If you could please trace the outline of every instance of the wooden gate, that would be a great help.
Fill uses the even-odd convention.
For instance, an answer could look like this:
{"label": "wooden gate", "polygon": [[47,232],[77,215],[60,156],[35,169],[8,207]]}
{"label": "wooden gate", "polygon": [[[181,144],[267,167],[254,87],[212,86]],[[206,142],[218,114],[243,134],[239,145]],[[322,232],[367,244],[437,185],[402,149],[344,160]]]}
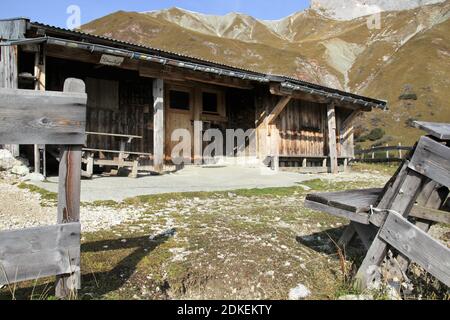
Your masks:
{"label": "wooden gate", "polygon": [[58,194],[57,225],[20,230],[0,232],[0,286],[18,282],[52,276],[56,276],[56,297],[72,297],[80,287],[80,244],[81,226],[79,221],[80,205],[81,148],[85,143],[86,106],[87,100],[84,82],[77,79],[67,79],[64,85],[64,92],[56,92],[12,89],[0,89],[0,143],[20,145],[33,144],[60,145],[59,185]]}

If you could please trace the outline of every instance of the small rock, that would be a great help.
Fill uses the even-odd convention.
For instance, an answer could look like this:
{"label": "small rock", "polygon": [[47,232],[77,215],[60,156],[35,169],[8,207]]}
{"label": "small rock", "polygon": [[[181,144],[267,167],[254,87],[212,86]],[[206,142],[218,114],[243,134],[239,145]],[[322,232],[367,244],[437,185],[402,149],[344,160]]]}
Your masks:
{"label": "small rock", "polygon": [[273,277],[275,273],[274,271],[269,271],[265,273],[266,276]]}
{"label": "small rock", "polygon": [[19,176],[25,176],[29,174],[30,172],[29,168],[26,166],[20,165],[16,165],[11,169],[11,173],[15,174]]}
{"label": "small rock", "polygon": [[308,191],[313,190],[311,188],[305,185],[299,184],[298,186],[302,188],[303,190]]}
{"label": "small rock", "polygon": [[303,285],[301,284],[298,285],[298,286],[290,290],[289,295],[289,300],[301,300],[307,298],[311,294],[310,290]]}
{"label": "small rock", "polygon": [[45,180],[45,178],[42,174],[38,173],[29,173],[31,174],[27,174],[24,178],[23,176],[22,181],[40,182],[46,181]]}

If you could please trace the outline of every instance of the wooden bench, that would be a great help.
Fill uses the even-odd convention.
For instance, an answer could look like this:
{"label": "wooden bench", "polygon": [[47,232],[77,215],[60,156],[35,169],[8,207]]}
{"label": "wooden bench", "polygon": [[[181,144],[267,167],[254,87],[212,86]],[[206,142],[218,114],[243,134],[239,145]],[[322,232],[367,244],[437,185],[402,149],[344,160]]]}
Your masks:
{"label": "wooden bench", "polygon": [[368,251],[357,273],[357,285],[362,289],[367,287],[382,274],[379,268],[386,259],[388,250],[394,253],[399,267],[399,273],[404,275],[411,261],[417,263],[447,286],[450,286],[450,249],[427,234],[433,223],[450,223],[448,200],[450,184],[450,124],[416,122],[416,126],[427,131],[431,135],[422,137],[403,162],[395,174],[383,189],[352,190],[341,192],[311,194],[306,197],[306,207],[349,219],[351,222],[339,241],[339,245],[347,246],[357,234]]}
{"label": "wooden bench", "polygon": [[[330,157],[329,156],[309,155],[276,155],[278,156],[270,155],[268,160],[272,169],[274,170],[277,168],[282,171],[293,171],[303,173],[327,173],[331,170],[328,165]],[[338,161],[339,165],[338,168],[339,172],[344,172],[347,170],[348,164],[351,159],[350,157],[338,157]],[[319,164],[317,165],[310,165],[312,164]]]}
{"label": "wooden bench", "polygon": [[[93,175],[95,165],[100,166],[114,167],[117,169],[112,171],[115,175],[122,168],[131,168],[131,172],[129,176],[133,178],[137,178],[139,170],[143,170],[144,168],[140,164],[141,159],[152,159],[152,153],[146,153],[126,151],[126,145],[131,144],[134,139],[141,139],[144,137],[132,135],[116,134],[104,133],[88,132],[85,134],[89,135],[106,136],[120,139],[120,150],[112,150],[89,148],[83,148],[83,152],[84,154],[82,162],[86,164],[86,170],[82,172],[84,177],[91,178]],[[145,166],[145,171],[151,169],[150,166]]]}

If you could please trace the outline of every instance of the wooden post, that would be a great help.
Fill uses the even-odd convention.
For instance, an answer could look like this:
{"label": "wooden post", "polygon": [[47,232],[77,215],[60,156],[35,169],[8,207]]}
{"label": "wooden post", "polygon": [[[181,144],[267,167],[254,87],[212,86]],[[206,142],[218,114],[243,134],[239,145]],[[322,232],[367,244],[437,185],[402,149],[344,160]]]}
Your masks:
{"label": "wooden post", "polygon": [[[17,46],[6,46],[4,47],[0,47],[0,88],[9,88],[14,89],[18,88],[18,62],[17,64],[18,56],[18,50]],[[9,144],[5,145],[5,149],[9,150],[14,157],[20,156],[19,145]]]}
{"label": "wooden post", "polygon": [[154,163],[153,163],[155,171],[160,173],[163,171],[164,161],[164,138],[165,134],[164,117],[164,83],[163,79],[155,79],[153,82],[154,111],[154,151],[153,153]]}
{"label": "wooden post", "polygon": [[[59,175],[58,197],[57,220],[59,224],[65,223],[80,222],[80,204],[81,182],[82,145],[68,146],[61,146],[60,152]],[[76,291],[81,288],[81,276],[79,271],[70,274],[56,277],[56,296],[60,298],[70,298],[76,297]],[[83,81],[76,79],[67,79],[64,85],[64,92],[85,92],[85,85]]]}
{"label": "wooden post", "polygon": [[[389,161],[390,157],[390,154],[388,149],[386,152],[386,157]],[[386,144],[387,149],[389,146],[389,144]]]}
{"label": "wooden post", "polygon": [[[45,45],[41,45],[38,52],[35,54],[35,58],[34,75],[36,79],[35,86],[35,90],[45,91],[46,87],[46,58]],[[39,145],[34,145],[34,173],[40,173],[41,159],[40,150]]]}
{"label": "wooden post", "polygon": [[333,103],[330,103],[327,108],[328,130],[329,150],[329,154],[331,165],[331,173],[333,174],[337,174],[338,172],[337,145],[336,140],[337,140],[336,133],[336,114],[335,107]]}
{"label": "wooden post", "polygon": [[399,142],[399,159],[403,159],[403,156],[401,148],[402,146],[401,142]]}

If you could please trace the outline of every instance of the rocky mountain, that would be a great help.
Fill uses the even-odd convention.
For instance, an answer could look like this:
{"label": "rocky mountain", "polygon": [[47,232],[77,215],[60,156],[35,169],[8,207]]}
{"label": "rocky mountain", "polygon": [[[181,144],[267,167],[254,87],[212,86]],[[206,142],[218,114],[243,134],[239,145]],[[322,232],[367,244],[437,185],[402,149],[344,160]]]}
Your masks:
{"label": "rocky mountain", "polygon": [[444,2],[446,0],[393,0],[347,0],[343,1],[337,0],[311,0],[311,8],[331,18],[345,20],[349,20],[378,13],[389,11],[399,11],[417,8],[426,5]]}
{"label": "rocky mountain", "polygon": [[382,128],[386,133],[382,140],[361,142],[365,145],[395,143],[411,144],[421,132],[411,127],[411,122],[416,119],[450,122],[450,82],[449,78],[450,72],[450,1],[416,0],[393,1],[377,0],[351,0],[344,3],[376,5],[381,8],[380,18],[376,24],[363,14],[346,17],[337,10],[342,1],[330,0],[313,0],[311,9],[297,13],[277,21],[263,21],[244,14],[233,13],[223,16],[206,15],[175,8],[159,11],[141,13],[120,11],[91,22],[82,27],[83,31],[146,45],[243,68],[275,74],[282,74],[340,89],[388,100],[390,104],[390,110],[386,112],[374,112],[361,119],[359,134],[376,127]]}

